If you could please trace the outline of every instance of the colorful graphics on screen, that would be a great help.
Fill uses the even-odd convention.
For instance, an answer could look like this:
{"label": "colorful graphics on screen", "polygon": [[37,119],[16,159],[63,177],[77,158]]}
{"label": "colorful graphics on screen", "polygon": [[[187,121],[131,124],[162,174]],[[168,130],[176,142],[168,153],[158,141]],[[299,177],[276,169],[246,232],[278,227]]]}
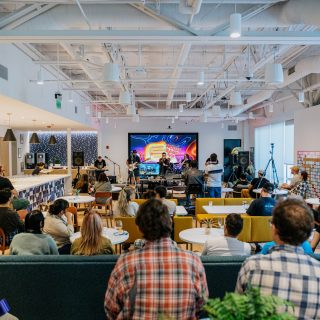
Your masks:
{"label": "colorful graphics on screen", "polygon": [[139,155],[142,162],[153,163],[157,163],[161,157],[162,153],[165,152],[170,159],[170,163],[179,163],[182,161],[185,154],[188,154],[191,160],[197,160],[198,150],[197,151],[198,139],[198,133],[193,133],[161,134],[151,134],[129,133],[129,151],[136,150]]}

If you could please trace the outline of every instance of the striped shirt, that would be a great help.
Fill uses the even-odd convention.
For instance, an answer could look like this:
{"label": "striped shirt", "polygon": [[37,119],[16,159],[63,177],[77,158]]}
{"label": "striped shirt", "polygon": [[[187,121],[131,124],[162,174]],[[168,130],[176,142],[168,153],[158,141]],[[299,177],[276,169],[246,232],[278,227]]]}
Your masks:
{"label": "striped shirt", "polygon": [[172,319],[196,319],[208,295],[208,290],[204,268],[199,257],[191,252],[181,250],[175,246],[170,238],[164,238],[154,241],[147,241],[143,249],[134,251],[120,256],[114,269],[110,277],[105,297],[105,311],[108,319],[158,319],[162,316]]}
{"label": "striped shirt", "polygon": [[264,295],[276,295],[294,304],[294,312],[291,307],[287,310],[299,319],[320,319],[320,263],[316,259],[304,254],[302,248],[289,245],[281,245],[270,249],[271,254],[253,256],[247,259],[243,264],[238,276],[236,291],[240,293],[244,292],[249,283],[254,287],[259,287]]}

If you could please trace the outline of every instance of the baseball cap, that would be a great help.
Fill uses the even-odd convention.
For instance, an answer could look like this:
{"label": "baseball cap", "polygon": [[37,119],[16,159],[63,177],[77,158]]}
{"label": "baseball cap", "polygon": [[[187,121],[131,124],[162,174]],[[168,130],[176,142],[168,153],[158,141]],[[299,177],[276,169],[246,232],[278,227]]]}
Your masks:
{"label": "baseball cap", "polygon": [[274,185],[272,183],[268,182],[266,182],[263,186],[264,191],[270,193],[272,193],[274,189]]}

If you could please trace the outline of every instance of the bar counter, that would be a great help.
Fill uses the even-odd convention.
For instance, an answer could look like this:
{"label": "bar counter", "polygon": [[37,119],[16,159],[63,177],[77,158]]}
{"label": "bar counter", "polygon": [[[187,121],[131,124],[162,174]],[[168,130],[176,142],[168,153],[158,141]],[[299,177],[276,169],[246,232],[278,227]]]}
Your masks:
{"label": "bar counter", "polygon": [[71,175],[63,174],[58,175],[45,175],[31,176],[27,175],[15,176],[9,178],[15,188],[19,194],[19,198],[24,198],[30,200],[30,208],[33,209],[43,202],[52,201],[59,197],[64,196],[67,183],[70,183]]}

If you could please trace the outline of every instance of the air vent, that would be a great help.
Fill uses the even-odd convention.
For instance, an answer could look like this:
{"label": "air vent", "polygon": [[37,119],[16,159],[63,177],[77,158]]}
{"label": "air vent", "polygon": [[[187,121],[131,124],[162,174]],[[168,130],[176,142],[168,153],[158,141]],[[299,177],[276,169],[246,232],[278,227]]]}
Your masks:
{"label": "air vent", "polygon": [[228,125],[228,131],[237,131],[237,125]]}
{"label": "air vent", "polygon": [[5,79],[3,80],[8,80],[8,68],[7,68],[4,66],[0,64],[0,78]]}
{"label": "air vent", "polygon": [[294,66],[288,69],[288,75],[290,75],[294,73],[295,71],[295,66]]}

